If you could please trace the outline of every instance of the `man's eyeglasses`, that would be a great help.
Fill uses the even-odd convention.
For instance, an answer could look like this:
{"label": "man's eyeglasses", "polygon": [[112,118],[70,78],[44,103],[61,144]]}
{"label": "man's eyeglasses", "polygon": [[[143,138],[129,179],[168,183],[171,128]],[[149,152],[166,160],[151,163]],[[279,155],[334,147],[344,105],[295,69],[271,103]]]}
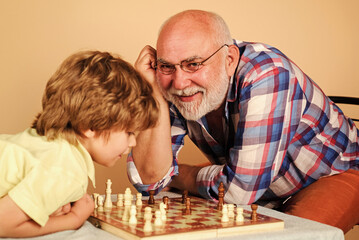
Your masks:
{"label": "man's eyeglasses", "polygon": [[175,72],[176,70],[176,65],[179,65],[182,70],[191,73],[196,72],[202,65],[219,51],[225,46],[229,47],[228,46],[227,44],[224,44],[212,54],[207,58],[201,62],[197,62],[193,60],[192,61],[186,60],[181,61],[181,63],[177,64],[173,64],[162,62],[159,59],[156,66],[157,70],[163,74],[168,75],[169,75]]}

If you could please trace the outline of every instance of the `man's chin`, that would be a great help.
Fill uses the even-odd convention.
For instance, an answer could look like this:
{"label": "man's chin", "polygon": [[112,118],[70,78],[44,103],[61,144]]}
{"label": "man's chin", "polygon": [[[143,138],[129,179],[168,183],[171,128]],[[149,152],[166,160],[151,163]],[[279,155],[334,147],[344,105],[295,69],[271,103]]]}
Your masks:
{"label": "man's chin", "polygon": [[188,110],[188,108],[185,108],[181,106],[179,108],[177,105],[177,107],[179,111],[186,120],[196,121],[197,120],[203,117],[206,113],[201,113],[197,111],[199,110],[193,110],[195,109]]}

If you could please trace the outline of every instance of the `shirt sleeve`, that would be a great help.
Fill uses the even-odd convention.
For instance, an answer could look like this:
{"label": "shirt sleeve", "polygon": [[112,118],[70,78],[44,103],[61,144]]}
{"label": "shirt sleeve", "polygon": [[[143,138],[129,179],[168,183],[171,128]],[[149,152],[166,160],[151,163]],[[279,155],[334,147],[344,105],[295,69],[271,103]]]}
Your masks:
{"label": "shirt sleeve", "polygon": [[184,123],[179,120],[176,116],[177,116],[176,110],[172,107],[170,107],[171,134],[172,148],[173,157],[172,164],[165,176],[159,181],[155,183],[151,184],[143,184],[142,180],[139,174],[137,169],[131,152],[128,156],[127,161],[127,171],[130,181],[137,190],[137,191],[142,193],[144,195],[148,195],[149,190],[155,190],[155,195],[159,192],[169,184],[174,176],[178,175],[178,161],[177,157],[180,149],[184,146],[184,138],[187,132]]}
{"label": "shirt sleeve", "polygon": [[44,168],[40,163],[38,166],[33,168],[22,181],[7,193],[15,203],[31,218],[40,225],[44,226],[49,219],[49,215],[59,208],[67,203],[78,200],[85,194],[86,190],[77,186],[84,186],[84,183],[77,178],[74,174],[70,174],[63,169],[53,168]]}
{"label": "shirt sleeve", "polygon": [[[296,83],[295,75],[291,74],[291,70],[286,60],[266,53],[262,53],[257,57],[251,60],[238,75],[244,78],[235,80],[241,81],[238,92],[238,110],[239,120],[235,130],[235,140],[234,145],[229,151],[229,162],[225,165],[209,166],[201,169],[197,177],[198,190],[202,196],[214,199],[218,197],[218,188],[220,181],[226,185],[225,201],[241,204],[250,204],[259,199],[265,192],[278,173],[291,137],[290,132],[291,121],[298,122],[302,109],[302,101],[303,95],[301,89],[289,89],[293,86],[300,86]],[[294,105],[297,112],[293,113]]]}

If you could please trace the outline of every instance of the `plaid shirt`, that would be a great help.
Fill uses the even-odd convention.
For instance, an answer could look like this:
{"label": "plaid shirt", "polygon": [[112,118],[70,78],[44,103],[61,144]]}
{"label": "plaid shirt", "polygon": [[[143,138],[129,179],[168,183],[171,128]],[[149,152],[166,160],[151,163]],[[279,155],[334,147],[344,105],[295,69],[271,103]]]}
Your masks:
{"label": "plaid shirt", "polygon": [[263,201],[272,201],[286,198],[312,183],[321,177],[342,172],[350,168],[359,169],[359,132],[351,120],[345,117],[343,113],[322,91],[318,86],[281,52],[277,49],[265,44],[235,41],[241,54],[239,63],[235,73],[231,80],[225,108],[225,113],[222,119],[225,145],[221,145],[209,134],[217,129],[209,129],[205,116],[197,121],[187,121],[183,118],[174,105],[170,105],[173,159],[173,165],[162,181],[152,185],[142,185],[131,155],[128,159],[128,171],[132,182],[139,191],[146,191],[152,189],[159,191],[169,183],[172,176],[178,174],[177,159],[178,153],[184,143],[185,134],[191,139],[207,157],[213,165],[202,168],[197,177],[197,185],[199,192],[204,198],[217,199],[219,182],[224,182],[226,191],[224,201],[242,204],[249,204],[258,200]]}

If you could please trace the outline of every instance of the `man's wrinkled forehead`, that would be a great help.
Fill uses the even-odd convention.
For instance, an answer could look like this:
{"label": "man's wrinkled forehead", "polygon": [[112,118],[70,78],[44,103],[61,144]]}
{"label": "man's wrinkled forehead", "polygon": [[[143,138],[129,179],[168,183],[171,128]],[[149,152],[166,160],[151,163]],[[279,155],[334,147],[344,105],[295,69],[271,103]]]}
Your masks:
{"label": "man's wrinkled forehead", "polygon": [[201,31],[190,31],[183,29],[182,30],[176,31],[171,30],[171,31],[160,35],[157,42],[157,59],[162,59],[168,62],[176,62],[184,60],[193,59],[204,57],[208,51],[211,51],[211,46],[214,45],[209,36],[205,33]]}

